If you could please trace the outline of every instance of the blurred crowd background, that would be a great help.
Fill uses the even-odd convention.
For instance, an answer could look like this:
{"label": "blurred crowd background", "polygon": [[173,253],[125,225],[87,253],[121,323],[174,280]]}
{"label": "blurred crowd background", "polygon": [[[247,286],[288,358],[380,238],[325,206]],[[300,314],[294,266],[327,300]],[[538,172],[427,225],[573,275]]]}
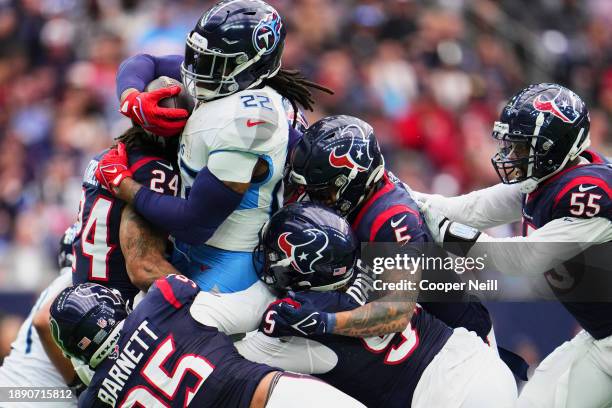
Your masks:
{"label": "blurred crowd background", "polygon": [[[360,116],[374,125],[391,169],[416,190],[455,194],[498,182],[489,160],[496,146],[490,136],[493,122],[508,98],[528,83],[548,81],[567,85],[587,101],[591,115],[591,136],[594,146],[605,154],[612,154],[612,1],[606,0],[337,0],[271,0],[283,16],[288,31],[283,66],[300,69],[306,76],[335,90],[334,96],[317,94],[317,110],[308,115],[311,121],[328,114],[342,113]],[[81,174],[90,158],[130,125],[119,113],[114,81],[117,67],[124,58],[139,52],[155,54],[184,53],[184,37],[211,2],[190,0],[157,1],[147,0],[0,0],[0,299],[0,306],[25,304],[54,277],[57,243],[65,228],[75,220],[81,189]],[[528,328],[514,336],[514,341],[533,362],[560,339],[540,345]],[[558,330],[571,332],[575,326],[556,306],[544,305],[555,309]],[[5,317],[0,332],[11,341],[5,328],[15,326],[20,319]],[[7,343],[0,337],[0,356]],[[531,307],[529,319],[539,315]],[[502,313],[509,307],[493,306]]]}

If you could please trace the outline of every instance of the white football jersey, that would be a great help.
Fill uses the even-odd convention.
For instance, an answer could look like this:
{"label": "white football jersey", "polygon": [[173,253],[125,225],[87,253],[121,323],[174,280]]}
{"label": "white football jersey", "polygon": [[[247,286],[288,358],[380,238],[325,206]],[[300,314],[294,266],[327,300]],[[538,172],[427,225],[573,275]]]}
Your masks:
{"label": "white football jersey", "polygon": [[[200,104],[190,117],[180,139],[179,164],[182,180],[182,197],[186,198],[196,176],[202,168],[207,167],[220,179],[230,181],[249,181],[255,163],[261,158],[268,163],[269,171],[266,178],[257,183],[252,183],[239,206],[219,227],[205,244],[221,249],[235,251],[250,252],[258,243],[258,233],[262,226],[269,218],[273,206],[282,205],[282,177],[287,153],[288,139],[288,129],[287,116],[280,95],[270,87],[259,89],[247,90],[216,100]],[[212,164],[214,160],[214,167],[236,179],[221,178],[214,170]]]}
{"label": "white football jersey", "polygon": [[[29,315],[20,328],[17,338],[12,344],[10,354],[4,359],[3,364],[0,368],[0,387],[67,387],[62,377],[52,364],[43,348],[36,330],[32,325],[32,321],[35,315],[44,304],[53,299],[65,288],[72,285],[72,273],[71,268],[64,268],[62,274],[53,281],[50,286],[41,293]],[[49,403],[36,403],[42,407],[67,407],[76,406],[76,400],[68,400],[63,402]],[[31,406],[33,403],[11,404],[5,406]]]}

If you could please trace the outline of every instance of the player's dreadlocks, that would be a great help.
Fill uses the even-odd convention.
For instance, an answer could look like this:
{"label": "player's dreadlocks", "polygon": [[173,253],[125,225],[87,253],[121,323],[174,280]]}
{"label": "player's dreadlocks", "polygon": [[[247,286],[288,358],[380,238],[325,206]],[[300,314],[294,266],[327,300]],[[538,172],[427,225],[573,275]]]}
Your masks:
{"label": "player's dreadlocks", "polygon": [[134,124],[121,135],[114,139],[117,143],[122,142],[125,144],[127,151],[138,150],[146,151],[148,154],[166,159],[173,163],[176,161],[177,157],[178,137],[168,138],[163,138],[147,132],[139,125]]}
{"label": "player's dreadlocks", "polygon": [[293,70],[282,69],[273,77],[265,80],[263,84],[271,87],[290,102],[296,114],[292,126],[295,127],[297,122],[298,105],[308,110],[313,111],[313,106],[315,102],[312,95],[311,89],[315,89],[332,95],[334,92],[330,89],[324,86],[306,79],[299,70]]}

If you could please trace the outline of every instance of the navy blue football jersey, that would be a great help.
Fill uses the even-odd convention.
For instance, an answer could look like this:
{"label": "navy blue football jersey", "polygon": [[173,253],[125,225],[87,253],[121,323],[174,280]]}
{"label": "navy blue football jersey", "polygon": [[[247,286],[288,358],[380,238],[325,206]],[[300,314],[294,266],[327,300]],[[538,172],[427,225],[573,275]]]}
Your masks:
{"label": "navy blue football jersey", "polygon": [[215,328],[203,325],[192,318],[189,308],[200,291],[197,285],[182,275],[171,275],[155,282],[145,297],[125,320],[116,348],[97,368],[89,386],[79,399],[79,407],[92,408],[112,406],[121,407],[218,407],[248,408],[258,384],[265,375],[277,369],[248,361],[237,352],[230,338]]}
{"label": "navy blue football jersey", "polygon": [[[323,374],[313,374],[370,407],[404,408],[411,405],[413,393],[424,370],[446,343],[453,330],[417,305],[410,323],[403,332],[367,338],[357,338],[334,335],[321,335],[308,337],[331,349],[338,359],[333,369]],[[309,304],[315,309],[330,312],[340,312],[360,306],[357,300],[363,296],[352,296],[336,292],[301,292],[299,299],[300,303]],[[347,293],[355,295],[355,291],[349,289]]]}
{"label": "navy blue football jersey", "polygon": [[[540,228],[554,219],[602,217],[612,221],[612,163],[590,150],[582,154],[592,163],[575,166],[564,170],[540,184],[536,190],[524,197],[523,210],[523,236],[527,236],[532,231]],[[594,338],[599,339],[612,335],[612,303],[602,302],[584,302],[562,301],[570,292],[572,282],[576,283],[596,274],[582,273],[584,262],[580,260],[580,254],[573,260],[566,261],[563,274],[557,269],[546,272],[545,276],[549,285],[555,294],[586,331],[590,333]],[[596,281],[591,287],[597,287]]]}
{"label": "navy blue football jersey", "polygon": [[[95,172],[99,161],[106,151],[104,151],[91,160],[85,172],[82,187],[82,195],[79,207],[78,220],[80,227],[73,244],[74,257],[73,270],[73,284],[94,282],[120,291],[124,299],[132,299],[139,291],[131,282],[126,270],[124,257],[119,244],[119,232],[122,211],[125,203],[113,195],[99,184],[95,177]],[[129,151],[129,164],[134,180],[159,193],[177,195],[179,191],[179,176],[169,161],[138,150]]]}
{"label": "navy blue football jersey", "polygon": [[[382,181],[383,185],[364,203],[351,220],[352,227],[361,242],[376,242],[419,243],[433,242],[431,235],[417,206],[402,182],[390,172],[386,172]],[[452,328],[462,327],[475,332],[485,341],[492,327],[492,323],[488,311],[477,298],[466,293],[460,293],[444,302],[428,302],[421,300],[420,304],[430,313]],[[460,282],[458,276],[451,271],[452,275],[446,275],[443,280]]]}

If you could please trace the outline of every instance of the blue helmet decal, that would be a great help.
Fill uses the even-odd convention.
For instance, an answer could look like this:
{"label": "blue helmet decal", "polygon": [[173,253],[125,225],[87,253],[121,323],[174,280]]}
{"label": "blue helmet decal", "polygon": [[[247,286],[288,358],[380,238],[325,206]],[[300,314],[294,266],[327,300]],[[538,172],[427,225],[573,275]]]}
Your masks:
{"label": "blue helmet decal", "polygon": [[276,12],[271,12],[262,19],[253,31],[253,35],[252,39],[254,48],[260,53],[264,49],[263,55],[271,54],[277,46],[281,37],[281,33],[282,23],[280,15]]}

